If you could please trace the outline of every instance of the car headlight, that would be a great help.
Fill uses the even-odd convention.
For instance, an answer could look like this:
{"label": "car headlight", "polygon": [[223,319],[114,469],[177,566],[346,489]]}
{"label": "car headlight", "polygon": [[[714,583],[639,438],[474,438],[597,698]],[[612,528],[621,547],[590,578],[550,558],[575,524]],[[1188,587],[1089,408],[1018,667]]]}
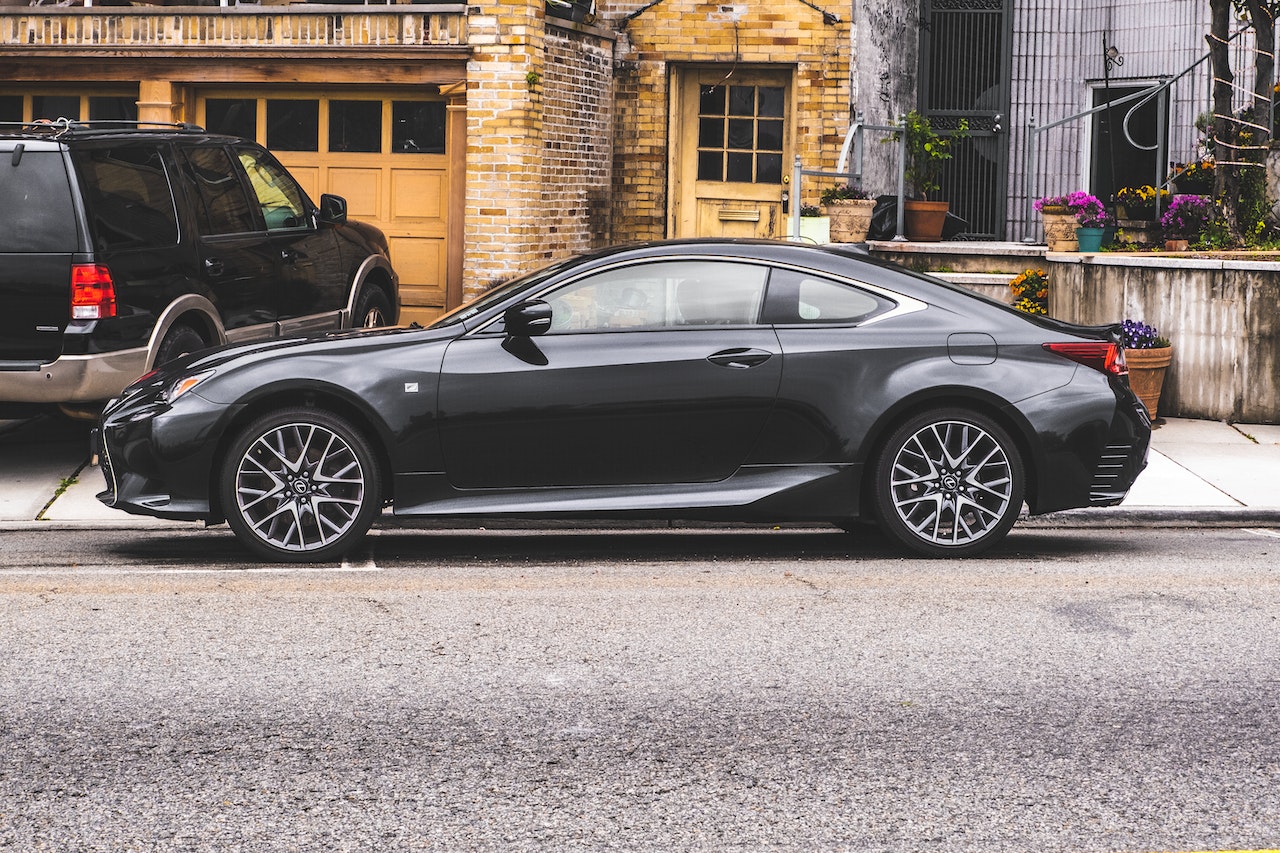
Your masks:
{"label": "car headlight", "polygon": [[193,374],[185,374],[170,383],[160,394],[161,401],[167,404],[171,404],[201,383],[214,375],[215,371],[211,369]]}

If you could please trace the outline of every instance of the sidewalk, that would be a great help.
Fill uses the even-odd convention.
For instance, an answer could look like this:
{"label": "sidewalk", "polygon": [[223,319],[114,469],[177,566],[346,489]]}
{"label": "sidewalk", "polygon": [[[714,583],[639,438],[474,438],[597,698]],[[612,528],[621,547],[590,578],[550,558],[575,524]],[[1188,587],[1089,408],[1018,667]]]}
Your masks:
{"label": "sidewalk", "polygon": [[[1280,526],[1280,425],[1233,425],[1212,421],[1165,419],[1154,432],[1149,464],[1124,503],[1118,507],[1066,511],[1037,518],[1035,524],[1090,526],[1185,524]],[[130,515],[101,505],[94,496],[106,487],[99,469],[88,464],[87,427],[65,421],[42,419],[28,422],[0,422],[0,527],[36,524],[81,527],[187,527],[191,524]]]}

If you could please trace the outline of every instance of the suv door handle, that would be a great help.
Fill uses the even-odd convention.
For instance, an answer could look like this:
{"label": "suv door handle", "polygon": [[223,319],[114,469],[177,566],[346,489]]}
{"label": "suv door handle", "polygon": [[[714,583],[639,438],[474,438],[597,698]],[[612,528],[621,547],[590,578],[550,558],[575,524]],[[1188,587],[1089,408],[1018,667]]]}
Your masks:
{"label": "suv door handle", "polygon": [[294,264],[298,258],[298,254],[296,250],[289,248],[280,250],[280,256],[283,263],[288,264]]}
{"label": "suv door handle", "polygon": [[225,271],[224,263],[219,258],[206,258],[203,263],[204,268],[207,274],[214,277],[222,276]]}
{"label": "suv door handle", "polygon": [[772,352],[755,348],[734,348],[708,355],[708,361],[720,366],[737,369],[745,369],[757,366],[764,363],[772,357]]}

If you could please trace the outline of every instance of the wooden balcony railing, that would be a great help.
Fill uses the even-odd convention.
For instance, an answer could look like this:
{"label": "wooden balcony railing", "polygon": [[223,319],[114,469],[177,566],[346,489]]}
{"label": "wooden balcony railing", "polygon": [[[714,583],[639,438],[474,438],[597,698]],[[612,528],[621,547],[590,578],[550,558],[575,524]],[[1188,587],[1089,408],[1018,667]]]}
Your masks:
{"label": "wooden balcony railing", "polygon": [[0,7],[0,50],[19,47],[44,49],[163,48],[188,47],[221,48],[428,47],[458,47],[467,45],[465,5],[458,4],[361,6],[299,3],[286,5],[245,5],[221,7],[98,6],[94,7]]}

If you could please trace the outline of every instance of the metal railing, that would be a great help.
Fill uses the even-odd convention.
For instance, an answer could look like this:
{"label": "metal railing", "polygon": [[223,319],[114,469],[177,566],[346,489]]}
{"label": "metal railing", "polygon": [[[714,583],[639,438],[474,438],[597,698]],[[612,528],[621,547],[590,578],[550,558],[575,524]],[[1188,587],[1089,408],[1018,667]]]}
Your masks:
{"label": "metal railing", "polygon": [[802,159],[798,154],[795,158],[792,179],[792,185],[796,201],[792,206],[792,225],[790,239],[795,240],[800,238],[802,183],[804,177],[844,179],[848,183],[861,183],[864,171],[864,132],[869,131],[881,132],[888,136],[897,135],[898,164],[896,233],[892,240],[896,242],[906,242],[905,229],[905,180],[906,144],[905,121],[895,125],[886,126],[865,124],[862,120],[862,115],[857,113],[846,134],[836,171],[810,170],[803,168]]}

